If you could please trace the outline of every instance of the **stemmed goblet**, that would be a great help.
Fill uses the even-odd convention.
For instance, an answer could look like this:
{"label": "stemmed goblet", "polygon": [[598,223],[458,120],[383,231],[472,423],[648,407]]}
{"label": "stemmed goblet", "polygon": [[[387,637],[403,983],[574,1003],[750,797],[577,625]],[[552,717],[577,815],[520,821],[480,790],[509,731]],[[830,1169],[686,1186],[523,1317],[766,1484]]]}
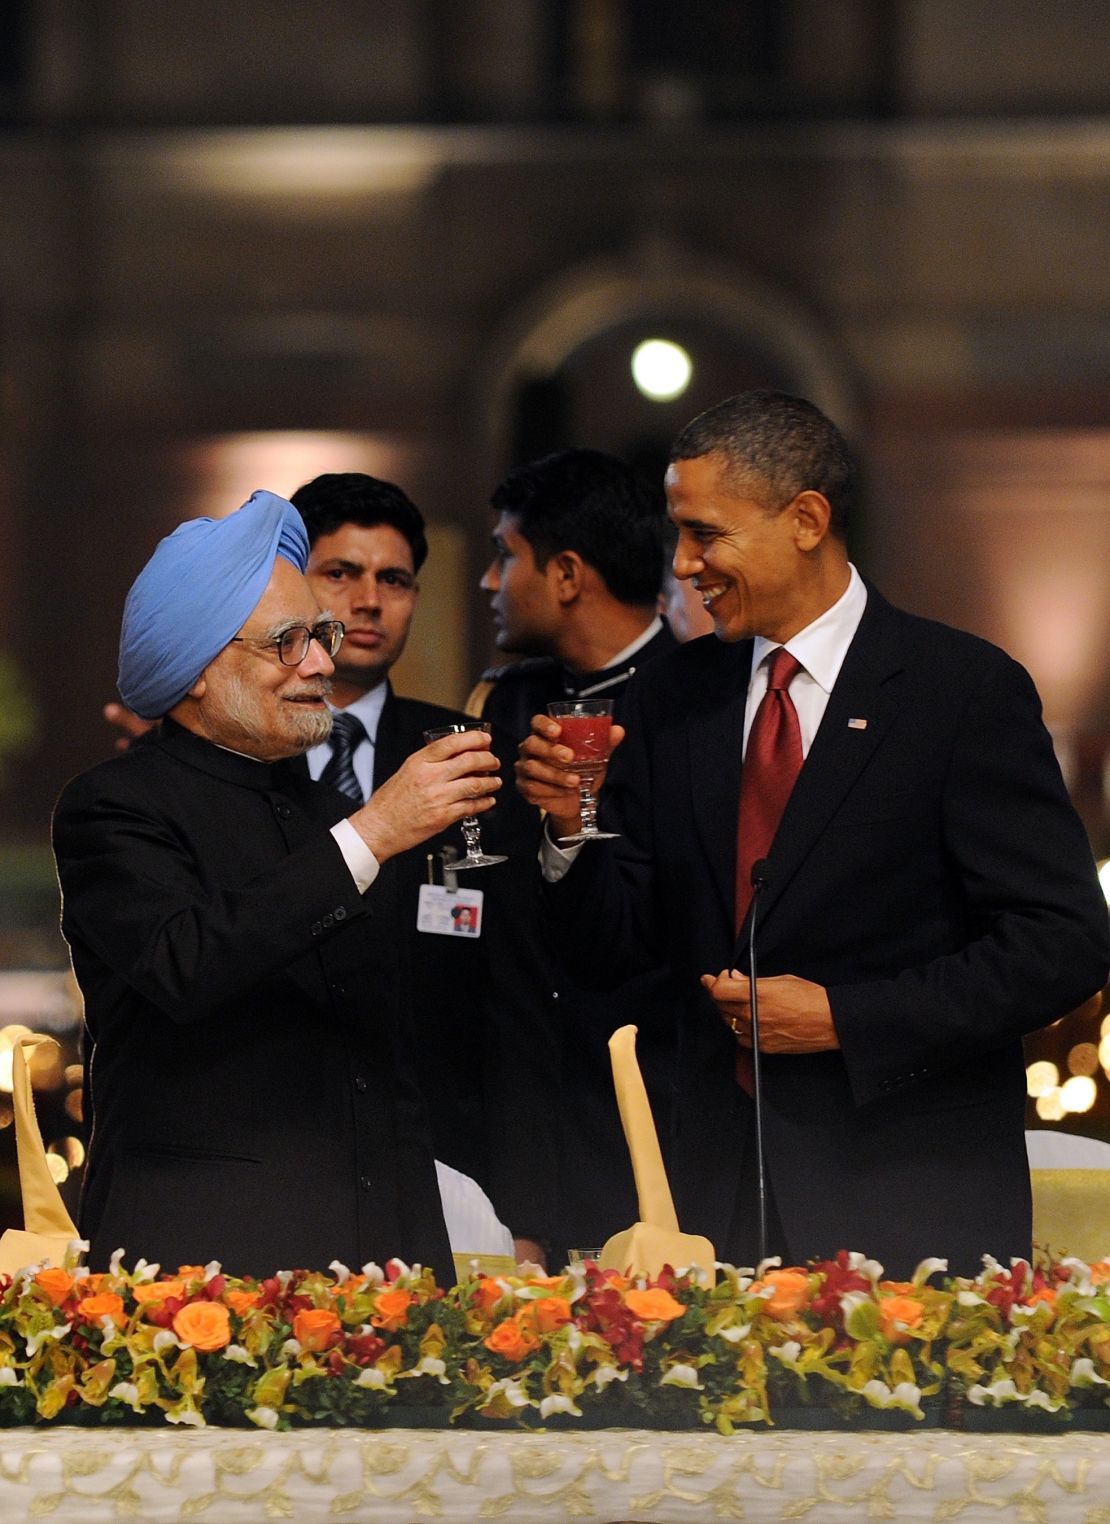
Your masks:
{"label": "stemmed goblet", "polygon": [[554,701],[547,706],[548,715],[558,721],[561,729],[558,744],[570,747],[574,754],[572,761],[562,765],[565,771],[577,773],[580,780],[579,789],[580,829],[577,833],[559,838],[562,843],[571,844],[615,838],[619,833],[599,830],[596,817],[597,803],[593,788],[594,781],[603,773],[611,751],[612,699]]}
{"label": "stemmed goblet", "polygon": [[[473,868],[482,868],[507,861],[506,855],[489,854],[482,851],[480,840],[480,825],[477,816],[469,815],[462,819],[460,823],[466,848],[466,856],[450,864],[452,872]],[[489,736],[491,728],[489,722],[473,721],[424,730],[424,741],[429,744],[446,736],[479,730]]]}

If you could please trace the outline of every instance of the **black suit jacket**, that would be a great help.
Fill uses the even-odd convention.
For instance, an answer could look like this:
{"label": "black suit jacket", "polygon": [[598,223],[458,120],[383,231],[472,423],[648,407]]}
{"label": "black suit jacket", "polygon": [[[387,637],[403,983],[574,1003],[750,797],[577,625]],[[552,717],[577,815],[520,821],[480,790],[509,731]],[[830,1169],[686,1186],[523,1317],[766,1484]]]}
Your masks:
{"label": "black suit jacket", "polygon": [[[1066,795],[1031,680],[1006,654],[974,637],[895,610],[873,590],[780,826],[759,911],[760,977],[793,973],[827,988],[841,1050],[764,1059],[768,1169],[791,1253],[799,1258],[850,1248],[876,1255],[893,1273],[906,1273],[925,1255],[948,1255],[955,1270],[975,1270],[984,1251],[1002,1258],[1030,1250],[1030,1200],[1023,1132],[1024,1076],[1020,1036],[1058,1018],[1103,985],[1110,956],[1107,921],[1087,839]],[[565,936],[575,935],[596,980],[619,977],[664,941],[686,998],[680,1034],[675,1181],[681,1226],[726,1248],[745,1148],[750,1146],[750,1100],[734,1081],[734,1040],[697,982],[700,974],[747,962],[732,926],[742,726],[753,647],[706,637],[678,650],[629,696],[626,739],[611,770],[611,800],[626,836],[610,850],[590,849],[546,896]]]}
{"label": "black suit jacket", "polygon": [[[535,871],[538,836],[535,812],[524,804],[511,782],[516,742],[495,729],[494,748],[502,762],[502,787],[493,810],[480,817],[484,849],[508,856],[506,863],[457,875],[460,890],[482,890],[484,900],[479,937],[445,936],[416,930],[418,899],[432,853],[436,883],[443,882],[439,851],[449,844],[462,856],[462,834],[457,826],[385,863],[373,892],[388,899],[396,930],[394,960],[409,994],[414,1018],[412,1064],[427,1105],[437,1157],[477,1180],[489,1194],[501,1219],[516,1235],[541,1240],[552,1236],[559,1185],[555,1133],[557,1051],[555,1031],[543,997],[549,977],[537,945]],[[374,789],[378,789],[424,741],[423,731],[474,717],[398,695],[388,690],[375,742]]]}
{"label": "black suit jacket", "polygon": [[228,753],[166,720],[159,734],[69,783],[55,812],[54,845],[63,895],[63,927],[86,1003],[89,1154],[80,1215],[93,1265],[103,1265],[116,1247],[171,1265],[220,1259],[231,1273],[269,1274],[279,1268],[326,1267],[335,1257],[351,1266],[394,1255],[431,1264],[445,1277],[451,1268],[424,1108],[411,1076],[412,1043],[407,992],[397,964],[395,919],[387,895],[375,885],[361,898],[329,829],[346,808],[337,796],[282,763],[270,765]]}
{"label": "black suit jacket", "polygon": [[[634,1021],[639,1028],[638,1054],[655,1119],[665,1149],[669,1139],[674,1084],[676,991],[666,969],[655,967],[632,976],[622,987],[602,994],[583,986],[574,943],[545,937],[547,942],[551,969],[536,992],[536,1004],[555,1033],[558,1051],[558,1104],[555,1110],[562,1192],[558,1246],[596,1247],[639,1217],[635,1184],[615,1097],[608,1040],[614,1029]],[[676,649],[676,640],[666,624],[631,659],[597,672],[575,675],[552,658],[532,658],[483,674],[491,686],[482,713],[519,743],[529,734],[532,716],[553,701],[579,696],[614,699],[614,718],[622,723],[630,680],[639,670],[654,673],[661,658]]]}

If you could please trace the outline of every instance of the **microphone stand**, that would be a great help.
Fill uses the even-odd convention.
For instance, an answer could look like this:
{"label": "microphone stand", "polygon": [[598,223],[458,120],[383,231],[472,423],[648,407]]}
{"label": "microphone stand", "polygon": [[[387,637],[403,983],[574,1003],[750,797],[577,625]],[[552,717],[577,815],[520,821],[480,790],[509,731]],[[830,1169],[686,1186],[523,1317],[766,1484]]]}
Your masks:
{"label": "microphone stand", "polygon": [[752,865],[751,882],[753,892],[749,921],[749,963],[752,1051],[753,1093],[755,1116],[759,1262],[767,1258],[767,1188],[765,1163],[761,1053],[758,999],[758,973],[756,957],[756,928],[760,893],[768,884],[770,877],[767,858],[760,858]]}

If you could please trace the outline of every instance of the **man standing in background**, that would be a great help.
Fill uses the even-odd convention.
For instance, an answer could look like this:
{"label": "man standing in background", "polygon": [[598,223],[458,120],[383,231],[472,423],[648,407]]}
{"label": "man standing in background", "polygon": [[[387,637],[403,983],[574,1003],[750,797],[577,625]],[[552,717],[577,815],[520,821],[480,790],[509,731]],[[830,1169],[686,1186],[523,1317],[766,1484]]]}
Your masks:
{"label": "man standing in background", "polygon": [[[675,639],[658,613],[667,523],[663,493],[618,458],[599,451],[572,448],[512,470],[494,491],[493,558],[480,583],[490,597],[498,647],[525,659],[486,671],[467,705],[521,742],[549,702],[570,698],[611,698],[619,720],[629,679],[675,647]],[[668,1141],[673,1083],[675,990],[665,972],[648,970],[604,998],[580,986],[574,945],[568,942],[536,1000],[543,1000],[560,1047],[560,1163],[563,1180],[563,1245],[593,1248],[639,1217],[631,1167],[617,1109],[607,1042],[614,1029],[632,1021],[639,1027],[638,1054],[664,1149]]]}

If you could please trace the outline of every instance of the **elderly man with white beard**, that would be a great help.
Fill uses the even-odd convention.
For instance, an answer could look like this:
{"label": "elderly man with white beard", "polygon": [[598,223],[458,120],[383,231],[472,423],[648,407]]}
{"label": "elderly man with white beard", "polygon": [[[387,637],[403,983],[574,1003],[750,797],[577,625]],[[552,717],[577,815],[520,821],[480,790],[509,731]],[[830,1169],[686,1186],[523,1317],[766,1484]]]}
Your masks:
{"label": "elderly man with white beard", "polygon": [[494,803],[497,762],[479,731],[447,737],[413,754],[364,806],[344,815],[341,799],[288,762],[327,736],[332,719],[325,701],[343,626],[320,609],[304,577],[308,546],[301,518],[287,501],[261,491],[225,520],[191,520],[161,542],[129,593],[120,643],[120,696],[138,715],[163,719],[158,735],[78,777],[63,792],[54,820],[54,845],[64,902],[62,924],[85,1001],[89,1158],[79,1220],[95,1268],[118,1248],[172,1265],[218,1259],[239,1275],[400,1256],[451,1273],[426,1116],[413,1078],[407,990],[397,968],[392,902],[374,892],[381,863]]}

